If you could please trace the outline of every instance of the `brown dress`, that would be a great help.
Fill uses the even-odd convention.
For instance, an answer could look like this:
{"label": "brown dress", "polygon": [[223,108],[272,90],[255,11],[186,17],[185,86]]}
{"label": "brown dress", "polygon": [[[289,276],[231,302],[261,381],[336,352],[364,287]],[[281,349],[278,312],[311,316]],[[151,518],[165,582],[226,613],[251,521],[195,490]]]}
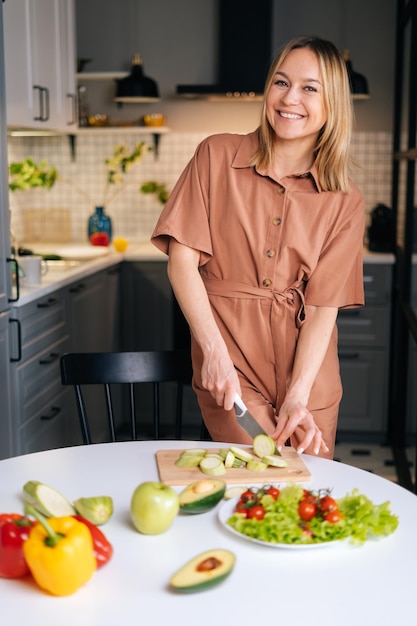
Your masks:
{"label": "brown dress", "polygon": [[[305,318],[305,304],[341,308],[357,307],[364,304],[362,258],[364,223],[364,200],[352,182],[350,193],[321,191],[314,167],[309,172],[277,180],[248,164],[257,147],[257,132],[246,135],[224,134],[211,136],[203,141],[181,176],[161,214],[152,236],[153,244],[168,254],[170,237],[200,252],[200,272],[208,293],[214,315],[239,376],[245,403],[267,432],[272,432],[276,424],[275,417],[285,396],[292,369],[299,329]],[[323,434],[332,456],[337,423],[338,409],[342,393],[337,348],[337,329],[335,325],[329,348],[312,390],[308,407]],[[192,340],[193,384],[206,425],[214,440],[249,444],[251,439],[236,423],[235,412],[221,409],[201,384],[202,352]],[[296,446],[299,437],[296,431],[291,442]]]}

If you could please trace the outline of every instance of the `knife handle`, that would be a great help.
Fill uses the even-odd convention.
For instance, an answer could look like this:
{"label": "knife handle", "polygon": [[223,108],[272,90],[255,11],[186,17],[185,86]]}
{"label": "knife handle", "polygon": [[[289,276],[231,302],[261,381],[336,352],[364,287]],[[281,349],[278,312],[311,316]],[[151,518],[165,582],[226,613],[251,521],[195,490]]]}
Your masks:
{"label": "knife handle", "polygon": [[236,393],[234,399],[234,404],[237,417],[241,417],[245,412],[246,414],[247,408],[241,397]]}

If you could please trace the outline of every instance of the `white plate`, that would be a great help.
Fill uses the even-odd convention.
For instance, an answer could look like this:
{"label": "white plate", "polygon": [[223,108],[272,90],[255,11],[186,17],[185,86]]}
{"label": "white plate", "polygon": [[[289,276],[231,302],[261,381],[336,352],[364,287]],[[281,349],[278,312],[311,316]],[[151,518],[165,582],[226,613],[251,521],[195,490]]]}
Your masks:
{"label": "white plate", "polygon": [[218,518],[223,527],[228,531],[238,537],[253,543],[272,548],[298,550],[314,549],[343,544],[346,540],[337,540],[318,543],[293,544],[275,543],[263,541],[259,539],[253,538],[236,531],[234,528],[227,524],[227,520],[232,516],[235,507],[238,501],[238,498],[226,501],[220,508],[218,512]]}
{"label": "white plate", "polygon": [[99,257],[103,256],[108,255],[110,251],[110,247],[106,246],[80,245],[74,246],[66,246],[55,250],[55,253],[63,259],[68,260],[90,260]]}

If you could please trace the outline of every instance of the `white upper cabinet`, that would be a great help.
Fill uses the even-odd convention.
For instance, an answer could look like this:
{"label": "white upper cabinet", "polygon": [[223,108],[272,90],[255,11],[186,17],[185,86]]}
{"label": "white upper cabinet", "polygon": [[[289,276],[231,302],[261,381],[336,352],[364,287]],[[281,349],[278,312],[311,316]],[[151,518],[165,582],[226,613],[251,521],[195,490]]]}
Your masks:
{"label": "white upper cabinet", "polygon": [[73,0],[7,0],[4,4],[4,20],[5,42],[7,118],[8,127],[17,127],[58,130],[70,132],[76,127],[75,74],[75,25]]}

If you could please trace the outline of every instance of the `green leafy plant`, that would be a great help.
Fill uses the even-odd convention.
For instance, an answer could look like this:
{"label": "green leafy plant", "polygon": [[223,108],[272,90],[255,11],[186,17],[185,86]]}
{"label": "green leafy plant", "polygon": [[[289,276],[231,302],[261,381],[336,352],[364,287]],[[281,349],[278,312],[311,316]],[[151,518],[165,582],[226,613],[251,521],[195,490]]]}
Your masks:
{"label": "green leafy plant", "polygon": [[149,181],[142,184],[140,189],[142,193],[149,194],[155,194],[157,198],[161,204],[165,204],[169,197],[169,193],[166,187],[166,183],[159,183],[155,181]]}
{"label": "green leafy plant", "polygon": [[29,157],[21,162],[14,162],[9,165],[9,187],[10,191],[23,190],[40,187],[41,188],[51,189],[54,185],[58,177],[58,173],[55,167],[50,167],[45,159],[37,163]]}
{"label": "green leafy plant", "polygon": [[[51,189],[58,180],[69,185],[88,200],[89,204],[107,207],[122,190],[134,181],[125,182],[125,176],[132,168],[140,163],[145,153],[153,149],[142,141],[136,144],[131,151],[126,145],[115,145],[112,156],[104,161],[107,171],[104,191],[102,201],[98,203],[86,192],[78,186],[75,182],[60,175],[55,167],[49,166],[47,161],[43,160],[37,163],[29,157],[20,162],[11,163],[9,167],[9,187],[11,191],[22,190],[38,187]],[[162,204],[168,200],[168,193],[164,184],[151,181],[142,185],[139,190],[143,193],[154,193]]]}

